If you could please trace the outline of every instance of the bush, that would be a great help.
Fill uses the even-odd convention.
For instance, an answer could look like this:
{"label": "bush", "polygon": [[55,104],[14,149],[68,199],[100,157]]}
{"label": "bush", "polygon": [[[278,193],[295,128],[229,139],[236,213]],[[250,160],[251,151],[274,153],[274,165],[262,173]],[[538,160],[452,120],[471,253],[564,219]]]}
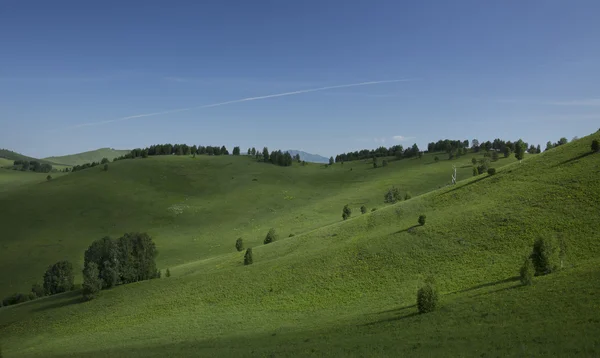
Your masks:
{"label": "bush", "polygon": [[104,164],[103,170],[106,171],[108,171],[108,167],[109,168],[108,164]]}
{"label": "bush", "polygon": [[31,291],[36,297],[37,298],[42,297],[46,294],[42,285],[38,283],[32,285]]}
{"label": "bush", "polygon": [[404,200],[408,200],[412,198],[411,194],[407,192],[405,195]]}
{"label": "bush", "polygon": [[473,176],[475,176],[479,175],[479,173],[477,167],[474,166],[473,169],[472,174],[473,172]]}
{"label": "bush", "polygon": [[476,165],[477,164],[477,160],[474,156],[471,161],[473,165]]}
{"label": "bush", "polygon": [[[271,228],[266,236],[264,240],[264,244],[268,244],[276,241],[277,240],[277,236],[276,232],[274,228]],[[248,253],[247,251],[246,255]]]}
{"label": "bush", "polygon": [[343,220],[347,220],[351,215],[351,210],[348,204],[346,204],[343,209],[343,211],[342,216]]}
{"label": "bush", "polygon": [[44,289],[46,294],[50,295],[70,291],[74,288],[74,278],[73,267],[71,263],[67,261],[59,261],[48,268],[44,275]]}
{"label": "bush", "polygon": [[417,297],[417,305],[419,313],[426,313],[431,312],[435,310],[437,306],[438,296],[436,291],[431,284],[427,283],[427,284],[418,290]]}
{"label": "bush", "polygon": [[531,285],[533,282],[533,277],[535,273],[535,268],[533,263],[531,259],[530,258],[526,258],[520,270],[520,280],[523,285]]}
{"label": "bush", "polygon": [[495,175],[496,173],[496,169],[494,168],[489,168],[487,171],[488,174],[491,175]]}
{"label": "bush", "polygon": [[592,141],[591,148],[592,152],[596,152],[600,151],[600,142],[596,139]]}
{"label": "bush", "polygon": [[400,193],[398,189],[394,187],[390,188],[384,195],[384,202],[387,203],[395,203],[401,199]]}
{"label": "bush", "polygon": [[436,162],[440,161],[439,160],[439,159],[436,155],[434,158],[435,163]]}
{"label": "bush", "polygon": [[382,166],[385,167],[387,167],[388,163],[387,160],[383,160],[382,162]]}
{"label": "bush", "polygon": [[535,268],[535,274],[536,276],[549,274],[555,271],[559,268],[560,257],[558,247],[552,240],[540,238],[536,240],[533,246],[533,250],[530,256],[532,262]]}
{"label": "bush", "polygon": [[424,215],[420,215],[418,219],[418,221],[419,225],[424,226],[426,221],[426,216]]}
{"label": "bush", "polygon": [[165,277],[171,277],[170,269],[168,267],[166,270]]}
{"label": "bush", "polygon": [[244,247],[243,246],[243,242],[242,238],[238,238],[236,241],[235,246],[238,252],[240,252],[242,251]]}
{"label": "bush", "polygon": [[494,151],[493,153],[492,151],[491,159],[492,157],[492,161],[497,161],[499,159],[499,155],[498,152]]}
{"label": "bush", "polygon": [[248,248],[244,256],[244,265],[249,265],[253,263],[253,257],[252,248]]}
{"label": "bush", "polygon": [[363,214],[367,213],[367,209],[365,205],[362,205],[360,209],[362,214]]}
{"label": "bush", "polygon": [[49,174],[46,178],[48,182],[49,181],[52,180],[52,176],[50,175]]}
{"label": "bush", "polygon": [[95,262],[88,262],[83,271],[83,281],[82,290],[83,296],[85,300],[90,300],[96,297],[96,296],[103,286],[102,281],[99,277],[99,273],[98,266]]}
{"label": "bush", "polygon": [[372,207],[371,212],[373,212],[377,211],[377,208],[373,208]]}
{"label": "bush", "polygon": [[378,168],[378,166],[377,162],[373,162],[373,168],[376,168],[374,169]]}
{"label": "bush", "polygon": [[290,233],[288,237],[293,237],[296,235],[294,233]]}

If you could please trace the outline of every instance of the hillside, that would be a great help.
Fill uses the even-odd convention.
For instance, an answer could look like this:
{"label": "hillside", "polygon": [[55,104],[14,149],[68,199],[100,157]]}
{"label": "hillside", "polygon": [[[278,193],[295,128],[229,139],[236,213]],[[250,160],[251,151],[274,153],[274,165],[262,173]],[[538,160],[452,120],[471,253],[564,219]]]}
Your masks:
{"label": "hillside", "polygon": [[70,155],[62,156],[49,157],[44,159],[52,162],[59,163],[72,166],[95,162],[100,162],[103,158],[107,158],[112,161],[113,159],[129,153],[131,150],[117,150],[110,148],[102,148],[92,151],[84,152]]}
{"label": "hillside", "polygon": [[[205,355],[205,356],[480,356],[490,352],[503,356],[558,355],[600,355],[600,312],[596,298],[598,291],[600,182],[596,179],[600,168],[600,154],[589,154],[591,138],[600,138],[599,133],[518,162],[506,159],[496,175],[470,178],[470,156],[451,162],[460,167],[459,178],[468,177],[455,186],[444,186],[449,178],[447,160],[434,164],[432,157],[392,162],[388,167],[373,169],[368,162],[337,164],[330,168],[315,165],[288,169],[251,162],[248,158],[207,158],[189,164],[190,158],[154,158],[116,163],[105,173],[89,170],[60,178],[44,187],[2,195],[1,216],[13,224],[34,216],[44,231],[11,225],[2,243],[10,253],[2,256],[2,272],[15,272],[22,280],[33,275],[33,258],[54,261],[58,256],[41,236],[60,246],[62,258],[76,252],[69,247],[80,244],[80,256],[88,242],[101,236],[97,226],[116,235],[132,229],[123,222],[133,222],[155,235],[163,267],[170,267],[173,277],[117,287],[103,292],[98,299],[82,304],[76,292],[0,309],[0,335],[7,353],[20,356],[165,356],[165,355]],[[540,237],[563,237],[569,247],[564,271],[537,279],[533,287],[521,287],[514,278],[533,241]],[[432,314],[416,315],[415,294],[426,276],[434,275],[441,294],[441,308]],[[414,197],[393,205],[382,205],[383,191],[392,183],[413,192]],[[242,253],[234,251],[233,243],[240,235],[254,248],[254,265],[242,266]],[[262,245],[265,229],[274,225],[282,236],[275,244]],[[354,211],[351,220],[340,221],[341,206],[350,201]],[[379,210],[360,216],[355,209],[364,203]],[[88,239],[84,223],[97,228],[98,236]],[[426,226],[416,226],[417,216],[427,214]],[[50,203],[48,208],[35,207],[36,200]],[[23,252],[31,252],[27,263],[21,264]],[[80,188],[71,195],[61,187]],[[165,210],[173,211],[172,217],[159,216]],[[52,215],[60,205],[66,211]],[[298,235],[285,239],[289,231]],[[85,201],[75,199],[86,193]]]}
{"label": "hillside", "polygon": [[315,154],[308,153],[303,151],[293,150],[287,150],[283,152],[289,152],[292,157],[296,156],[297,154],[299,155],[301,160],[303,161],[315,163],[327,163],[329,162],[329,158],[328,158]]}
{"label": "hillside", "polygon": [[[26,156],[6,149],[0,149],[0,158],[3,158],[9,161],[13,162],[16,160],[39,161],[37,162],[49,164],[55,165],[53,164],[65,164],[60,162],[55,162],[45,159],[38,159]],[[0,166],[6,166],[6,161],[3,161]],[[12,165],[12,163],[9,164]]]}

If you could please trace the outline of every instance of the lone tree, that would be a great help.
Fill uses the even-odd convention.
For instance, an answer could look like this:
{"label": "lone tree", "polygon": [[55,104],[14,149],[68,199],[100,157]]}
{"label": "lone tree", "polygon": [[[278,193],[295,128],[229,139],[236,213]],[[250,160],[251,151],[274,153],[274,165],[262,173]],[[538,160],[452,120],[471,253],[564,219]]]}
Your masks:
{"label": "lone tree", "polygon": [[367,209],[365,205],[362,205],[360,209],[362,214],[363,214],[367,213]]}
{"label": "lone tree", "polygon": [[334,163],[334,159],[335,158],[331,157],[329,159],[329,165],[333,165]]}
{"label": "lone tree", "polygon": [[343,209],[343,211],[342,216],[343,220],[347,220],[351,215],[351,210],[348,204],[346,204]]}
{"label": "lone tree", "polygon": [[531,259],[530,258],[526,258],[520,270],[520,280],[523,285],[530,285],[533,283],[533,279],[535,272],[535,268],[533,263]]}
{"label": "lone tree", "polygon": [[168,267],[166,270],[165,276],[167,277],[171,277],[170,269]]}
{"label": "lone tree", "polygon": [[64,292],[71,291],[74,286],[74,278],[73,267],[71,263],[67,261],[59,261],[48,268],[44,275],[43,280],[44,289],[47,295],[51,295]]}
{"label": "lone tree", "polygon": [[545,275],[554,272],[559,268],[560,256],[559,247],[552,240],[545,238],[538,238],[533,245],[533,250],[530,256],[530,258],[535,268],[535,276]]}
{"label": "lone tree", "polygon": [[244,247],[243,246],[243,242],[242,238],[238,238],[236,241],[236,242],[235,246],[238,252],[240,252],[242,251]]}
{"label": "lone tree", "polygon": [[109,165],[108,164],[104,164],[103,170],[106,171],[108,171],[109,167]]}
{"label": "lone tree", "polygon": [[520,139],[515,143],[515,157],[520,161],[524,158],[526,147],[525,143]]}
{"label": "lone tree", "polygon": [[102,281],[99,277],[99,272],[97,264],[94,262],[88,262],[86,266],[83,271],[83,281],[82,290],[83,296],[85,300],[90,300],[96,297],[98,293],[102,288]]}
{"label": "lone tree", "polygon": [[253,257],[252,248],[248,248],[244,256],[244,265],[249,265],[253,263]]}
{"label": "lone tree", "polygon": [[[267,234],[264,240],[264,244],[268,244],[276,241],[277,240],[277,236],[276,232],[274,228],[271,228]],[[251,250],[250,248],[249,250]]]}
{"label": "lone tree", "polygon": [[400,193],[398,189],[394,187],[390,188],[384,195],[384,202],[387,203],[394,203],[400,200],[401,198]]}
{"label": "lone tree", "polygon": [[418,290],[417,297],[417,305],[419,313],[426,313],[434,311],[437,307],[438,295],[435,289],[431,283],[427,283],[422,287]]}
{"label": "lone tree", "polygon": [[477,160],[474,156],[471,161],[473,165],[476,165],[477,164]]}
{"label": "lone tree", "polygon": [[109,159],[108,158],[104,158],[102,159],[100,164],[105,164],[109,162]]}
{"label": "lone tree", "polygon": [[424,226],[426,221],[426,216],[424,215],[420,215],[418,219],[418,221],[419,225]]}
{"label": "lone tree", "polygon": [[600,142],[596,139],[595,138],[592,142],[591,147],[592,152],[596,152],[600,151]]}
{"label": "lone tree", "polygon": [[436,155],[434,158],[435,163],[436,162],[440,161],[439,160],[439,159]]}
{"label": "lone tree", "polygon": [[49,174],[46,178],[48,182],[49,181],[52,180],[52,176],[50,175]]}

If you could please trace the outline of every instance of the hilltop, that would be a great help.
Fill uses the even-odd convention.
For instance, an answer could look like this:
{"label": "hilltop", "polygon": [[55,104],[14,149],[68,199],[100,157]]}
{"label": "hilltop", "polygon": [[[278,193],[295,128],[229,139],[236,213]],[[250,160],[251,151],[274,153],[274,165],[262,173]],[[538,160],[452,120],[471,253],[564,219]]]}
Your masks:
{"label": "hilltop", "polygon": [[300,160],[308,162],[319,163],[327,163],[329,162],[329,158],[328,158],[315,154],[308,153],[303,151],[293,150],[287,150],[283,152],[288,152],[293,157],[297,155],[297,153],[300,157]]}
{"label": "hilltop", "polygon": [[22,154],[5,149],[0,149],[0,159],[6,159],[0,162],[0,166],[12,165],[12,162],[16,160],[36,161],[45,164],[49,164],[53,165],[58,164],[63,164],[65,163],[51,161],[47,159],[39,159],[31,157],[26,156]]}
{"label": "hilltop", "polygon": [[102,148],[96,150],[63,156],[57,156],[45,158],[45,160],[53,162],[72,166],[95,162],[100,162],[103,158],[107,158],[112,161],[113,159],[129,153],[131,150],[117,150],[110,148]]}
{"label": "hilltop", "polygon": [[[159,266],[172,268],[173,277],[122,286],[103,292],[97,300],[81,303],[76,292],[1,309],[0,331],[7,354],[26,356],[162,356],[167,355],[384,356],[481,355],[491,351],[501,355],[598,355],[600,311],[596,307],[600,223],[596,217],[600,209],[599,154],[590,154],[590,141],[600,137],[598,133],[517,162],[500,158],[496,175],[471,177],[470,155],[456,160],[435,162],[431,154],[419,159],[402,160],[374,170],[368,161],[337,163],[330,167],[314,165],[285,168],[254,162],[248,158],[205,157],[198,160],[182,157],[160,157],[112,163],[108,173],[91,169],[65,176],[35,190],[20,191],[0,197],[14,209],[0,214],[14,224],[38,216],[46,233],[12,224],[2,244],[12,251],[2,258],[2,271],[19,273],[21,280],[32,275],[33,260],[22,265],[14,258],[31,251],[31,257],[57,259],[52,247],[42,247],[44,236],[53,237],[65,257],[77,251],[70,246],[86,247],[80,238],[91,236],[83,230],[86,224],[119,234],[129,229],[123,221],[136,223],[152,233],[164,258]],[[534,240],[540,237],[563,237],[569,250],[563,271],[537,279],[533,287],[521,287],[515,277]],[[418,315],[414,306],[416,290],[429,275],[434,276],[441,295],[441,308],[432,314]],[[411,190],[413,198],[384,206],[382,192],[392,184]],[[242,265],[243,252],[236,252],[232,244],[241,235],[254,250],[254,265]],[[281,238],[273,244],[261,245],[268,227],[277,227]],[[449,187],[448,164],[455,164],[463,181]],[[67,207],[85,192],[88,205],[81,201],[60,215],[51,216],[58,207]],[[341,205],[350,202],[354,213],[349,220],[341,221]],[[37,208],[35,202],[65,197],[55,207]],[[379,210],[361,215],[355,209],[363,204]],[[428,215],[426,226],[415,225],[420,214]],[[172,216],[157,214],[170,209]],[[66,187],[77,188],[70,196]],[[45,339],[50,326],[52,339]]]}

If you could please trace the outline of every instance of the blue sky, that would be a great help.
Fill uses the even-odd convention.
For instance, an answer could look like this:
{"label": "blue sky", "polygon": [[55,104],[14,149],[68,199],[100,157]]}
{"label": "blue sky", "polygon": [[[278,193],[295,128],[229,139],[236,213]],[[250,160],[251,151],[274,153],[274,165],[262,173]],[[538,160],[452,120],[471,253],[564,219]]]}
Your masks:
{"label": "blue sky", "polygon": [[[0,1],[0,146],[37,157],[72,153],[104,147],[130,148],[165,142],[210,145],[299,149],[328,156],[345,151],[398,144],[423,146],[438,139],[519,139],[544,146],[545,141],[586,135],[600,128],[600,2],[596,1],[350,1],[20,1]],[[210,104],[339,85],[400,79],[404,81],[325,90],[204,107]],[[121,118],[180,109],[186,110],[126,119]]]}

